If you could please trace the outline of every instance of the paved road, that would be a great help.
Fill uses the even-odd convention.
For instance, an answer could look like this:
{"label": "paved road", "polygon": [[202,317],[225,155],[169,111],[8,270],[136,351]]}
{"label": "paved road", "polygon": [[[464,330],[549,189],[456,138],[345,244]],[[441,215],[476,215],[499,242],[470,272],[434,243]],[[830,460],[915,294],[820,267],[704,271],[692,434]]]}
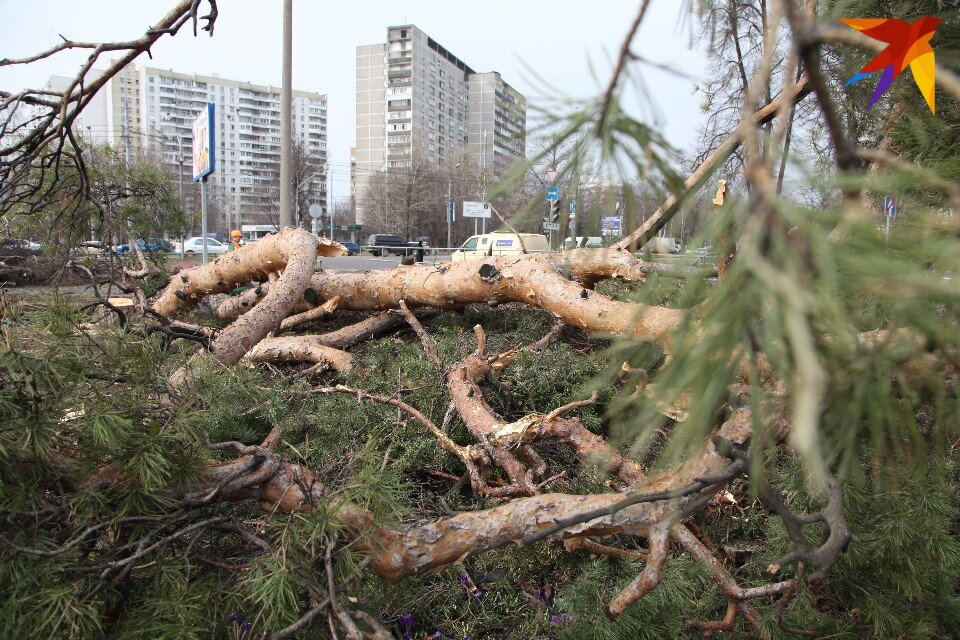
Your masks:
{"label": "paved road", "polygon": [[[324,257],[318,259],[317,266],[326,269],[345,271],[358,271],[390,269],[398,265],[401,257],[392,255],[381,257],[358,255],[359,256]],[[450,262],[449,256],[428,256],[424,258],[424,264],[432,265],[436,262]]]}

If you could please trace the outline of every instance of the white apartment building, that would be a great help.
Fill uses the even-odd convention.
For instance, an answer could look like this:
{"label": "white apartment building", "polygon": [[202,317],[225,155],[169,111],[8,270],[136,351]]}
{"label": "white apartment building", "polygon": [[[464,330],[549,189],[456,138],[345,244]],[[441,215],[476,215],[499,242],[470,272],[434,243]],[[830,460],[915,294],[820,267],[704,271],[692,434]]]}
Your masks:
{"label": "white apartment building", "polygon": [[429,161],[441,164],[457,162],[464,154],[469,154],[476,163],[496,178],[512,160],[524,157],[526,99],[495,72],[481,73],[476,72],[414,25],[389,26],[387,43],[357,47],[357,65],[356,148],[351,183],[354,188],[358,224],[363,220],[363,193],[374,174],[380,171],[401,171],[410,166],[413,154],[423,154]]}
{"label": "white apartment building", "polygon": [[[105,141],[136,154],[155,154],[158,160],[181,174],[187,211],[198,211],[198,187],[192,183],[191,157],[193,122],[208,102],[215,104],[216,169],[208,179],[208,225],[210,230],[223,233],[242,226],[278,223],[280,139],[280,88],[221,78],[215,75],[190,74],[131,64],[109,81],[101,93],[105,94],[103,118],[91,112],[89,119],[93,125],[81,130],[95,141]],[[327,154],[327,100],[324,94],[293,90],[293,132],[304,153],[304,175],[299,177],[302,208],[306,208],[307,200],[302,194],[309,194],[309,203],[327,207],[326,178]],[[306,211],[300,211],[301,226],[308,226],[310,221]]]}

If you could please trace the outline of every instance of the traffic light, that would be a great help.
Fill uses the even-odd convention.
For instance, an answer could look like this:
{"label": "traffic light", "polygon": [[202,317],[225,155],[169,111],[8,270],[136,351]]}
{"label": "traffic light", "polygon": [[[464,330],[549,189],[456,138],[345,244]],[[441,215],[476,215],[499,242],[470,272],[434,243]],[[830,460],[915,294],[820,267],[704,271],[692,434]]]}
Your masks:
{"label": "traffic light", "polygon": [[558,202],[550,202],[548,215],[542,219],[543,224],[545,229],[550,227],[546,226],[557,222],[559,215],[559,206]]}

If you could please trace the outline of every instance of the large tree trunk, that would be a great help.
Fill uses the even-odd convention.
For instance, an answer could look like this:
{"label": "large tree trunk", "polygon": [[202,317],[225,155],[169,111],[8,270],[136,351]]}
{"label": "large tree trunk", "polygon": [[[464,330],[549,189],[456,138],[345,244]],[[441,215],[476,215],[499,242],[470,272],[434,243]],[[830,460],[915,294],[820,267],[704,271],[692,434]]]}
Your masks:
{"label": "large tree trunk", "polygon": [[171,319],[181,316],[199,303],[202,298],[208,295],[227,292],[253,280],[266,281],[272,273],[280,274],[257,306],[221,332],[211,345],[213,356],[223,364],[234,364],[256,344],[279,325],[301,299],[310,282],[318,255],[342,255],[347,252],[341,245],[327,241],[319,242],[316,236],[303,230],[288,228],[275,235],[268,236],[235,251],[222,254],[212,262],[185,270],[176,275],[152,306],[154,312]]}
{"label": "large tree trunk", "polygon": [[367,272],[322,272],[314,274],[310,284],[324,300],[340,295],[339,309],[377,311],[398,308],[402,299],[411,307],[425,306],[441,309],[451,309],[474,303],[520,302],[541,308],[570,323],[592,332],[607,334],[632,334],[648,337],[668,352],[670,335],[686,314],[683,310],[621,302],[591,291],[577,282],[590,285],[600,280],[613,277],[643,278],[647,266],[623,251],[581,250],[558,255],[542,254],[491,257],[479,262],[462,262],[432,266],[401,266],[391,270]]}

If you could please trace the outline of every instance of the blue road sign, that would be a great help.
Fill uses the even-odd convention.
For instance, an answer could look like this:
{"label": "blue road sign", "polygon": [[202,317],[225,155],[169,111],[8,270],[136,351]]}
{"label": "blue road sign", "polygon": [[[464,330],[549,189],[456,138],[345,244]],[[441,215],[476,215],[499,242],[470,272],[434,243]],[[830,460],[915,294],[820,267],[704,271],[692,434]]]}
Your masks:
{"label": "blue road sign", "polygon": [[559,186],[548,186],[546,189],[546,202],[558,202],[559,198]]}
{"label": "blue road sign", "polygon": [[572,214],[576,212],[576,201],[572,199],[569,203],[569,212]]}
{"label": "blue road sign", "polygon": [[887,218],[892,218],[896,216],[897,210],[897,204],[895,198],[892,196],[884,196],[884,211]]}
{"label": "blue road sign", "polygon": [[449,221],[454,222],[456,219],[456,209],[454,200],[450,200],[448,204],[448,217]]}

